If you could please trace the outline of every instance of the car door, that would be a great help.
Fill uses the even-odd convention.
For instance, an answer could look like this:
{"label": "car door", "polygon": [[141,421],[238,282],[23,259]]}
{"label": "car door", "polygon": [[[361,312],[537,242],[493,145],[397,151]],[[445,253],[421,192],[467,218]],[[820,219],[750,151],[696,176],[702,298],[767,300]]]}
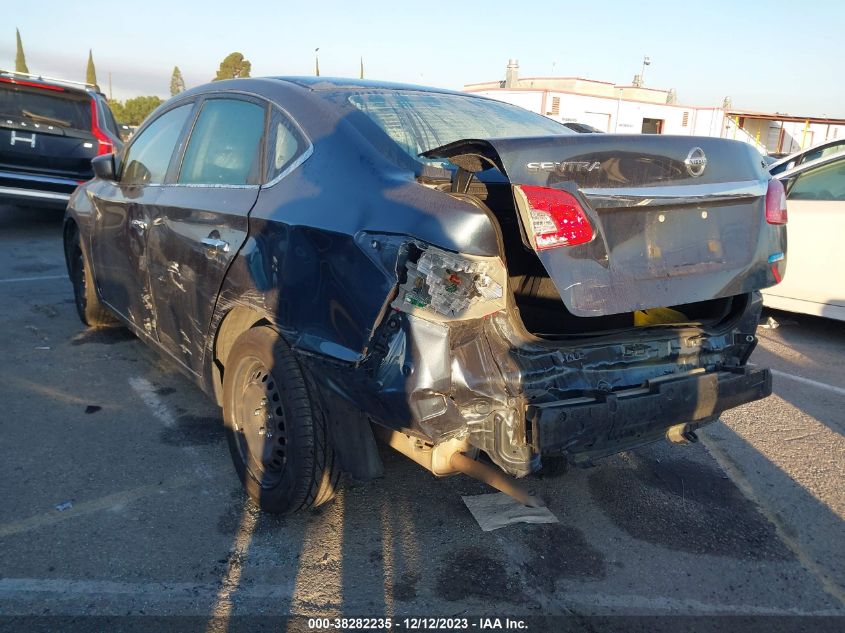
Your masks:
{"label": "car door", "polygon": [[768,290],[769,294],[805,302],[802,311],[814,314],[824,314],[824,306],[836,306],[845,307],[845,254],[842,249],[842,237],[845,233],[845,159],[840,159],[808,170],[800,174],[788,186],[787,202],[788,210],[788,257],[786,273],[780,284]]}
{"label": "car door", "polygon": [[149,286],[147,251],[147,233],[151,220],[152,208],[161,191],[176,148],[190,118],[194,104],[190,102],[174,107],[161,114],[140,132],[126,150],[119,176],[115,182],[104,181],[92,192],[92,203],[94,207],[94,229],[91,233],[91,249],[94,273],[100,296],[110,307],[152,338],[156,338],[156,324]]}
{"label": "car door", "polygon": [[175,358],[195,372],[201,368],[206,334],[219,288],[230,263],[246,239],[248,228],[248,215],[257,198],[262,177],[263,138],[266,126],[267,104],[253,97],[227,94],[207,96],[198,106],[199,111],[172,182],[161,188],[150,222],[148,247],[152,298],[155,308],[159,341]]}

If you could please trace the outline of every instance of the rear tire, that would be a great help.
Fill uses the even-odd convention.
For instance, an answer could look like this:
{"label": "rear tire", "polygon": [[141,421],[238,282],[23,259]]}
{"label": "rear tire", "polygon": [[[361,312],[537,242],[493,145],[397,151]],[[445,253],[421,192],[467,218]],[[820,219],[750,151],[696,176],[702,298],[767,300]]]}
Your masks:
{"label": "rear tire", "polygon": [[69,276],[72,282],[76,307],[79,318],[85,324],[91,327],[103,327],[116,325],[118,321],[114,316],[100,301],[97,295],[94,280],[87,263],[80,239],[78,230],[75,226],[69,230],[65,245],[65,252]]}
{"label": "rear tire", "polygon": [[276,514],[290,513],[322,505],[334,496],[340,473],[328,436],[325,415],[316,389],[284,340],[271,327],[259,326],[246,331],[236,341],[226,361],[223,380],[223,412],[227,438],[235,469],[247,493],[262,510]]}

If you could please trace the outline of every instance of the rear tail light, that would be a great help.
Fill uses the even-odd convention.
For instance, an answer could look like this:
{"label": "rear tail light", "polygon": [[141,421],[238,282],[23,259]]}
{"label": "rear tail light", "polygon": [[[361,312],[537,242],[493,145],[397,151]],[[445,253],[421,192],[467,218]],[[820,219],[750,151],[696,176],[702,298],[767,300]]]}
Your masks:
{"label": "rear tail light", "polygon": [[535,186],[521,185],[517,187],[525,196],[529,207],[530,219],[529,231],[533,240],[535,249],[539,251],[564,246],[573,246],[591,241],[594,234],[593,228],[577,199],[566,191]]}
{"label": "rear tail light", "polygon": [[787,223],[787,208],[785,190],[783,185],[779,179],[773,179],[769,181],[766,197],[766,205],[765,209],[766,215],[766,221],[770,224],[780,225]]}
{"label": "rear tail light", "polygon": [[99,125],[98,112],[98,105],[96,99],[92,99],[91,103],[92,121],[92,125],[91,130],[98,142],[98,147],[97,156],[112,153],[114,150],[114,145],[111,139],[107,136]]}

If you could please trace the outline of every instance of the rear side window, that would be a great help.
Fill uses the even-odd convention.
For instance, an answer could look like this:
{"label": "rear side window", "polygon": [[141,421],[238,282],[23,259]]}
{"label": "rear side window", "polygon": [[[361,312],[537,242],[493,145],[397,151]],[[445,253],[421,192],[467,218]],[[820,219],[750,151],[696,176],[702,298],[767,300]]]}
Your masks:
{"label": "rear side window", "polygon": [[0,115],[8,118],[57,127],[90,131],[92,120],[90,98],[86,95],[79,96],[61,91],[33,88],[22,88],[14,85],[0,84]]}
{"label": "rear side window", "polygon": [[178,182],[186,184],[231,185],[259,184],[260,180],[260,147],[264,130],[265,108],[252,102],[229,99],[211,99],[204,103],[190,138],[183,161]]}
{"label": "rear side window", "polygon": [[303,154],[309,144],[294,123],[278,109],[274,108],[272,110],[268,137],[265,182],[270,182],[279,176],[293,164],[295,160]]}
{"label": "rear side window", "polygon": [[789,191],[788,199],[805,200],[845,201],[845,161],[838,161],[812,169],[799,176]]}
{"label": "rear side window", "polygon": [[175,147],[186,121],[192,110],[193,104],[186,104],[168,111],[160,116],[138,135],[127,151],[124,161],[125,165],[121,179],[122,184],[142,185],[163,183]]}

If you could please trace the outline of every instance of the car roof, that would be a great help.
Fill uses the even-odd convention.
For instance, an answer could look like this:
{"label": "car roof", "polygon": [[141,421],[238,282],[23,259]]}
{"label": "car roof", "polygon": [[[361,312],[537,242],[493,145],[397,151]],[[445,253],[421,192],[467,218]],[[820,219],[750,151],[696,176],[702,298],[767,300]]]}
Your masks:
{"label": "car roof", "polygon": [[396,91],[417,91],[433,93],[450,94],[465,96],[473,96],[466,93],[440,88],[395,82],[360,79],[329,77],[301,76],[278,76],[268,78],[291,83],[315,91],[352,91],[373,90]]}
{"label": "car roof", "polygon": [[48,77],[27,73],[8,71],[0,69],[0,77],[4,83],[32,87],[50,89],[60,88],[62,92],[79,95],[92,95],[97,94],[102,95],[96,85],[69,80]]}

